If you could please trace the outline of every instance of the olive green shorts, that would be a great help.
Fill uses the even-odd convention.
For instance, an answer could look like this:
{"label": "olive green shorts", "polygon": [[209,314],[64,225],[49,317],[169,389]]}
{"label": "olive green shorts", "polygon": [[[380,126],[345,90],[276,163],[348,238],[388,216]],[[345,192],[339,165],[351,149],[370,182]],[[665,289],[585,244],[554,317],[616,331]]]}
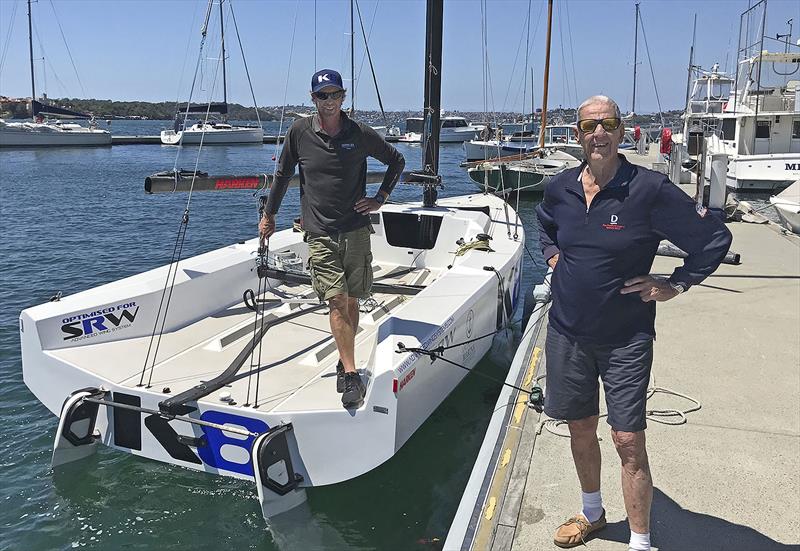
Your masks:
{"label": "olive green shorts", "polygon": [[335,237],[324,235],[305,233],[309,251],[309,265],[313,287],[321,301],[326,301],[339,294],[344,294],[356,298],[366,298],[370,296],[373,279],[372,258],[370,242],[371,226],[367,226],[348,232],[342,233]]}

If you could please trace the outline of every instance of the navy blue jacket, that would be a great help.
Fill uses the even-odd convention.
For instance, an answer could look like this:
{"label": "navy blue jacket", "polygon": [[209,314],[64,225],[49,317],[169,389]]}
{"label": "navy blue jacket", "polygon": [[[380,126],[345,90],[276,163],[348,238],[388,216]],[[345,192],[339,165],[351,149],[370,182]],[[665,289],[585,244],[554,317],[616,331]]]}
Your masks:
{"label": "navy blue jacket", "polygon": [[545,259],[560,254],[552,279],[552,306],[550,312],[550,324],[559,332],[578,341],[608,344],[621,344],[655,337],[655,302],[643,302],[637,293],[620,295],[626,279],[649,274],[660,240],[667,239],[687,253],[683,266],[676,268],[670,278],[670,282],[682,284],[686,289],[702,281],[715,270],[724,258],[732,241],[731,233],[718,218],[709,214],[662,174],[633,165],[620,155],[622,163],[612,181],[595,196],[588,210],[580,177],[585,166],[564,171],[553,179],[546,188],[543,201],[537,208],[541,248]]}

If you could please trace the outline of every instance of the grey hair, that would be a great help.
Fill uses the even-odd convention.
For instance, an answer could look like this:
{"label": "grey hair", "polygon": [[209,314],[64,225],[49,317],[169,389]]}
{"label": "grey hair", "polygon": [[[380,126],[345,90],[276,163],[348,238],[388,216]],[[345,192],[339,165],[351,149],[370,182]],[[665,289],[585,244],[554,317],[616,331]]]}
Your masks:
{"label": "grey hair", "polygon": [[615,115],[618,119],[622,117],[620,108],[616,102],[607,96],[603,95],[595,95],[588,98],[581,103],[577,110],[576,115],[579,121],[580,119],[580,114],[581,110],[590,105],[596,103],[604,103],[614,108]]}

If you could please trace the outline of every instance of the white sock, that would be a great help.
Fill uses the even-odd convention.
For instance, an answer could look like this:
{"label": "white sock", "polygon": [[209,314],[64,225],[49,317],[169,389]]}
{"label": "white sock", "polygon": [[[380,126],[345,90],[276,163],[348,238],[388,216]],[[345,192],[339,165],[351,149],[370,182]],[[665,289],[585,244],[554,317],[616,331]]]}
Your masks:
{"label": "white sock", "polygon": [[632,531],[631,532],[629,545],[630,549],[638,551],[650,551],[651,547],[650,542],[650,533],[639,534]]}
{"label": "white sock", "polygon": [[590,523],[594,523],[602,516],[603,510],[601,491],[589,492],[591,493],[581,492],[582,496],[582,513]]}

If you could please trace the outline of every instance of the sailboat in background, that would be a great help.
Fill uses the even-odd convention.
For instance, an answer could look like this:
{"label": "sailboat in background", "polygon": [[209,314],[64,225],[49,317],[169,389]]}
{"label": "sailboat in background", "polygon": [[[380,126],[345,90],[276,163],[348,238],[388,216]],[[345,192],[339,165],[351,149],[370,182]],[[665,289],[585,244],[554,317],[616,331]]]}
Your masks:
{"label": "sailboat in background", "polygon": [[[31,0],[28,0],[28,21],[31,82],[31,110],[33,122],[10,122],[0,119],[0,146],[8,147],[41,146],[100,146],[111,145],[111,135],[109,131],[96,128],[92,115],[41,102],[36,99],[32,34],[32,23]],[[64,123],[59,120],[49,121],[45,117],[57,117],[61,119],[87,119],[91,121],[88,128],[75,123]]]}
{"label": "sailboat in background", "polygon": [[[223,98],[222,103],[196,104],[190,104],[176,113],[174,129],[161,131],[161,143],[167,145],[210,144],[263,144],[264,133],[259,121],[259,126],[233,126],[228,121],[226,56],[225,52],[223,0],[219,0],[220,34],[221,48]],[[204,38],[206,34],[214,0],[209,0],[205,22],[201,31]],[[196,117],[201,118],[195,123],[187,126],[189,119]],[[256,107],[256,117],[259,118]],[[208,120],[213,116],[215,120]]]}
{"label": "sailboat in background", "polygon": [[[546,142],[549,129],[551,143],[553,139],[552,131],[555,127],[547,126],[547,108],[550,56],[553,0],[548,0],[548,11],[545,66],[544,73],[544,88],[538,150],[530,153],[497,158],[469,163],[468,173],[471,179],[485,189],[495,193],[506,194],[518,191],[523,192],[543,192],[546,185],[551,179],[564,170],[581,165],[581,161],[576,157],[562,150],[551,147]],[[569,144],[567,133],[561,146],[572,146],[575,150],[579,147],[577,143]],[[564,128],[560,124],[557,128]],[[567,126],[570,132],[572,127]]]}

